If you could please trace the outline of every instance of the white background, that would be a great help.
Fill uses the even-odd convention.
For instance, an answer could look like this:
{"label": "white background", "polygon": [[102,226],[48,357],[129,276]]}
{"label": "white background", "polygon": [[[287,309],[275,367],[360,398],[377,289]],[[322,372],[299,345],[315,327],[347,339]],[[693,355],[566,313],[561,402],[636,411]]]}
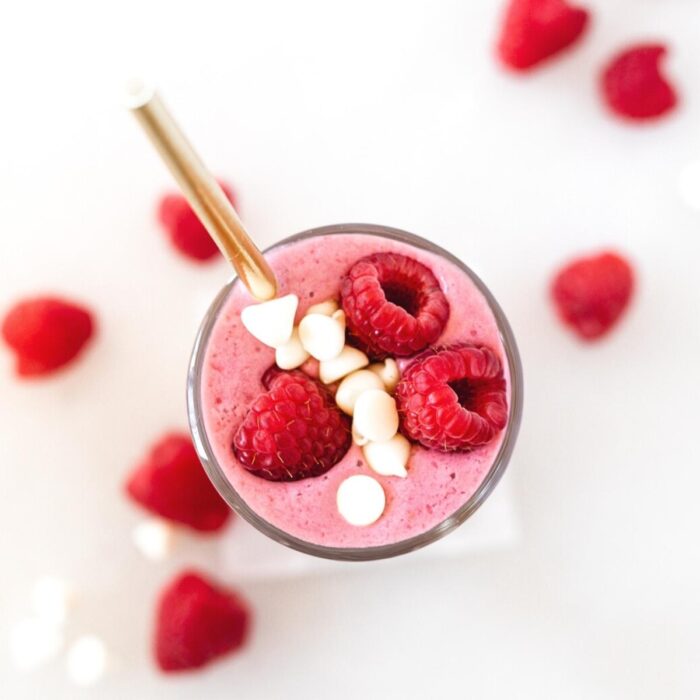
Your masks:
{"label": "white background", "polygon": [[[0,303],[4,309],[19,295],[45,289],[88,301],[99,313],[100,337],[81,363],[52,381],[19,384],[12,378],[10,353],[0,353],[0,585],[3,698],[425,698],[692,699],[700,688],[700,619],[698,407],[700,213],[685,205],[677,191],[682,168],[700,157],[700,9],[694,0],[586,0],[596,17],[581,48],[526,78],[504,75],[491,56],[500,3],[493,0],[231,2],[12,3],[0,20],[0,60],[3,96],[0,120]],[[121,79],[135,71],[153,76],[212,169],[230,179],[240,195],[241,213],[262,246],[311,226],[350,221],[384,223],[428,236],[463,258],[490,285],[512,321],[526,368],[525,419],[509,478],[523,528],[517,545],[426,566],[412,561],[281,581],[241,583],[258,616],[248,652],[188,677],[162,678],[150,663],[149,640],[154,595],[170,574],[190,562],[216,573],[219,544],[187,540],[173,561],[153,566],[133,551],[128,532],[141,516],[119,493],[126,471],[164,427],[184,427],[183,382],[190,345],[202,311],[229,273],[223,263],[200,269],[173,256],[153,220],[153,205],[170,178],[117,100]],[[62,657],[34,675],[18,675],[8,664],[5,629],[29,610],[29,587],[37,575],[54,572],[76,581],[82,596],[66,637],[90,630],[104,636],[118,662],[103,684],[79,693],[66,680]],[[597,345],[582,346],[558,325],[547,302],[546,287],[553,268],[569,255],[602,246],[620,247],[636,261],[640,282],[634,308],[614,335]],[[662,38],[672,45],[670,68],[683,94],[682,110],[658,126],[634,128],[608,117],[596,93],[596,74],[614,50],[639,38]],[[230,561],[225,579],[237,584]]]}

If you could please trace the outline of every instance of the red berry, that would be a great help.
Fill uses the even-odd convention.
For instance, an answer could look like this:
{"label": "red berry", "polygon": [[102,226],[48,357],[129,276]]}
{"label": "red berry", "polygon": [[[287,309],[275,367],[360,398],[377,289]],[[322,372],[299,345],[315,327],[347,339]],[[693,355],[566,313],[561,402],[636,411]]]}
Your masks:
{"label": "red berry", "polygon": [[[162,197],[158,209],[158,217],[175,249],[188,258],[198,261],[207,261],[217,256],[218,247],[196,215],[185,198],[179,194],[169,194]],[[221,181],[220,185],[229,200],[235,207],[234,196],[229,186]]]}
{"label": "red berry", "polygon": [[656,118],[670,111],[676,106],[678,98],[673,87],[661,74],[659,64],[668,51],[665,46],[658,44],[643,44],[628,48],[614,57],[602,73],[602,88],[605,100],[611,109],[620,116],[634,120],[642,120]]}
{"label": "red berry", "polygon": [[342,306],[347,318],[347,326],[352,336],[375,357],[382,357],[387,355],[409,356],[421,351],[437,340],[442,332],[449,316],[449,305],[435,277],[429,268],[413,259],[397,253],[378,253],[361,259],[352,266],[342,282],[341,291]]}
{"label": "red berry", "polygon": [[520,71],[526,70],[572,45],[583,33],[588,23],[589,13],[584,9],[572,6],[561,0],[511,0],[507,8],[503,25],[497,47],[498,55],[505,64],[511,68]]}
{"label": "red berry", "polygon": [[411,363],[402,376],[396,390],[396,398],[401,420],[401,428],[405,435],[426,447],[444,452],[463,451],[488,443],[506,426],[508,411],[505,382],[501,362],[493,351],[486,347],[464,344],[428,351]]}
{"label": "red berry", "polygon": [[349,420],[336,406],[330,393],[323,385],[300,372],[283,372],[265,374],[269,389],[255,400],[234,437],[233,449],[238,459],[247,470],[263,478],[273,481],[293,481],[324,474],[342,458],[349,448],[351,441]]}
{"label": "red berry", "polygon": [[213,532],[219,530],[226,524],[231,512],[206,475],[188,434],[172,433],[164,436],[152,447],[145,461],[134,470],[126,484],[127,493],[138,503],[154,514],[185,525],[202,532]]}
{"label": "red berry", "polygon": [[551,287],[551,294],[561,319],[584,340],[592,340],[604,335],[613,327],[628,306],[634,288],[634,277],[631,265],[621,256],[612,252],[604,252],[596,255],[575,260],[567,265],[556,274]]}
{"label": "red berry", "polygon": [[2,325],[2,336],[17,356],[16,371],[19,376],[28,377],[48,374],[68,364],[77,356],[94,333],[95,324],[91,312],[82,306],[54,297],[36,297],[22,300],[13,306],[4,318]]}
{"label": "red berry", "polygon": [[237,650],[243,646],[248,636],[250,624],[250,612],[247,605],[235,592],[219,587],[194,571],[184,571],[162,590],[157,607],[154,646],[156,662],[162,671],[171,672],[200,668],[216,658]]}

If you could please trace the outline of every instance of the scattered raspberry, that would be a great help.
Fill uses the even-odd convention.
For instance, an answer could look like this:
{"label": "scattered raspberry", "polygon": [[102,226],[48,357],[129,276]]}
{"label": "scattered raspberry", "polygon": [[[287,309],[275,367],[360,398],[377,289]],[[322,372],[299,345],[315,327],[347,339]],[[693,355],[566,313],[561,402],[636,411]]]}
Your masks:
{"label": "scattered raspberry", "polygon": [[524,71],[570,46],[583,34],[588,22],[589,14],[586,10],[572,6],[561,0],[511,0],[508,6],[497,48],[498,54],[503,62],[512,69]]}
{"label": "scattered raspberry", "polygon": [[488,443],[506,425],[508,412],[505,381],[500,360],[489,348],[464,344],[428,351],[411,363],[402,376],[395,393],[403,432],[426,447],[446,452],[467,450]]}
{"label": "scattered raspberry", "polygon": [[331,395],[323,385],[299,372],[278,372],[265,373],[268,390],[255,400],[234,438],[233,449],[237,457],[246,469],[259,476],[272,481],[293,481],[323,474],[338,462],[348,450],[351,440],[349,420],[336,406]]}
{"label": "scattered raspberry", "polygon": [[250,624],[250,613],[247,605],[235,592],[224,589],[210,582],[194,571],[185,571],[163,589],[157,607],[155,637],[155,657],[158,665],[164,672],[175,672],[202,667],[216,658],[232,652],[243,646],[248,636]]}
{"label": "scattered raspberry", "polygon": [[4,318],[2,325],[2,335],[5,341],[17,355],[16,371],[19,376],[30,377],[49,374],[71,362],[77,356],[94,333],[95,326],[92,315],[87,309],[74,303],[53,297],[36,297],[22,300],[13,306]]}
{"label": "scattered raspberry", "polygon": [[343,280],[341,288],[342,305],[347,317],[347,326],[351,336],[359,341],[359,345],[376,357],[392,356],[409,356],[423,350],[438,339],[444,328],[449,315],[449,305],[433,273],[424,265],[406,256],[394,253],[378,253],[361,259],[353,265]]}
{"label": "scattered raspberry", "polygon": [[[179,194],[168,194],[161,198],[158,209],[158,217],[174,247],[182,254],[191,259],[199,261],[206,261],[216,257],[218,250],[217,246],[184,197]],[[229,200],[235,206],[234,196],[229,186],[220,181],[221,187]]]}
{"label": "scattered raspberry", "polygon": [[593,340],[605,334],[613,327],[628,305],[633,291],[634,283],[633,271],[629,263],[618,254],[611,252],[604,252],[597,255],[578,259],[565,266],[554,278],[551,288],[551,293],[561,319],[585,340]]}
{"label": "scattered raspberry", "polygon": [[615,56],[602,73],[602,88],[606,102],[613,111],[620,116],[635,120],[642,120],[656,118],[672,110],[677,105],[677,95],[672,85],[661,75],[659,65],[667,50],[665,46],[658,44],[641,44],[629,48]]}
{"label": "scattered raspberry", "polygon": [[221,529],[227,521],[231,512],[208,478],[197,456],[190,437],[186,434],[172,433],[164,436],[152,448],[145,461],[134,470],[126,484],[127,493],[138,503],[155,514],[203,532],[213,532]]}

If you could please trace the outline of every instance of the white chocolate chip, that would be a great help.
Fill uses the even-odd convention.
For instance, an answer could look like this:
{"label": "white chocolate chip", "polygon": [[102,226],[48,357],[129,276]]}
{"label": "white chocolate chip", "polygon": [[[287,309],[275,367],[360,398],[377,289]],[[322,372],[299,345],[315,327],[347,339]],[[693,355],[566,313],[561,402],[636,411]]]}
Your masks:
{"label": "white chocolate chip", "polygon": [[319,374],[321,381],[326,384],[332,383],[357,370],[361,369],[369,364],[369,359],[363,352],[351,346],[346,345],[337,357],[320,363]]}
{"label": "white chocolate chip", "polygon": [[359,446],[363,446],[369,443],[369,439],[365,437],[357,432],[353,424],[351,431],[352,437],[353,442]]}
{"label": "white chocolate chip", "polygon": [[382,389],[371,389],[362,393],[355,403],[353,418],[353,428],[362,436],[372,441],[381,442],[389,440],[397,433],[399,422],[398,412],[394,398]]}
{"label": "white chocolate chip", "polygon": [[305,316],[299,324],[299,337],[304,348],[311,356],[320,361],[327,361],[337,357],[343,349],[345,342],[345,328],[344,319],[337,319],[320,314],[311,314]]}
{"label": "white chocolate chip", "polygon": [[294,326],[294,319],[298,304],[298,297],[292,293],[287,295],[258,304],[252,304],[244,308],[241,313],[241,320],[246,329],[261,342],[270,347],[276,348],[286,343],[291,337]]}
{"label": "white chocolate chip", "polygon": [[319,314],[328,316],[332,316],[338,309],[338,303],[333,299],[328,299],[328,300],[315,304],[309,307],[306,312],[306,315],[313,314]]}
{"label": "white chocolate chip", "polygon": [[289,370],[294,369],[300,366],[309,358],[309,354],[304,348],[300,341],[298,328],[294,328],[292,335],[286,343],[276,348],[275,357],[276,364],[282,369]]}
{"label": "white chocolate chip", "polygon": [[132,540],[137,549],[147,558],[156,561],[165,560],[172,551],[174,535],[172,526],[160,519],[155,518],[144,521],[135,527],[132,533]]}
{"label": "white chocolate chip", "polygon": [[74,592],[71,586],[64,580],[54,576],[42,576],[35,583],[32,590],[32,602],[34,610],[37,616],[49,623],[59,625],[65,622],[70,608],[74,601]]}
{"label": "white chocolate chip", "polygon": [[99,637],[90,634],[79,637],[72,645],[68,651],[66,662],[68,675],[71,681],[77,685],[82,686],[92,685],[102,678],[107,668],[108,656],[105,644]]}
{"label": "white chocolate chip", "polygon": [[378,375],[383,382],[386,389],[389,393],[393,393],[397,385],[400,378],[400,374],[398,366],[395,360],[391,358],[387,358],[383,363],[373,363],[368,369]]}
{"label": "white chocolate chip", "polygon": [[355,402],[362,392],[371,389],[384,389],[384,384],[378,375],[367,370],[358,370],[344,377],[337,389],[335,397],[336,404],[348,415],[352,415],[353,413]]}
{"label": "white chocolate chip", "polygon": [[363,447],[364,458],[372,470],[383,476],[396,476],[404,478],[407,476],[406,466],[410,455],[410,442],[398,432],[393,438],[384,442],[370,442]]}
{"label": "white chocolate chip", "polygon": [[339,513],[349,524],[357,526],[367,526],[376,521],[383,513],[386,502],[385,494],[381,484],[371,476],[358,474],[349,477],[340,484],[337,493],[337,505]]}

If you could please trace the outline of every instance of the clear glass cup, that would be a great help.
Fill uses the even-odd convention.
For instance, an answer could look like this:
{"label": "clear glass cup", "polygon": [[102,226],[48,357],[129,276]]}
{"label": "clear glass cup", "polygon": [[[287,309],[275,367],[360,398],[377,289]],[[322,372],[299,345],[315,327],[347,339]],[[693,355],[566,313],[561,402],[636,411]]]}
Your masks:
{"label": "clear glass cup", "polygon": [[187,386],[188,419],[196,451],[209,477],[220,494],[231,508],[260,531],[280,543],[304,553],[335,560],[364,561],[392,557],[418,549],[443,537],[468,519],[480,506],[494,489],[506,469],[515,445],[521,420],[523,401],[523,372],[517,346],[511,329],[504,313],[489,290],[473,271],[453,255],[428,240],[400,230],[382,226],[363,224],[341,224],[316,228],[293,235],[271,246],[268,251],[306,238],[343,234],[361,234],[397,240],[428,251],[450,261],[468,275],[486,299],[494,315],[499,329],[509,368],[510,380],[510,396],[509,417],[502,444],[491,468],[474,494],[456,511],[435,527],[413,537],[381,546],[346,548],[320,545],[292,536],[266,521],[250,508],[233,487],[215,457],[204,427],[201,391],[202,370],[208,341],[221,309],[233,285],[238,283],[237,277],[228,283],[215,298],[204,319],[196,338],[190,362]]}

